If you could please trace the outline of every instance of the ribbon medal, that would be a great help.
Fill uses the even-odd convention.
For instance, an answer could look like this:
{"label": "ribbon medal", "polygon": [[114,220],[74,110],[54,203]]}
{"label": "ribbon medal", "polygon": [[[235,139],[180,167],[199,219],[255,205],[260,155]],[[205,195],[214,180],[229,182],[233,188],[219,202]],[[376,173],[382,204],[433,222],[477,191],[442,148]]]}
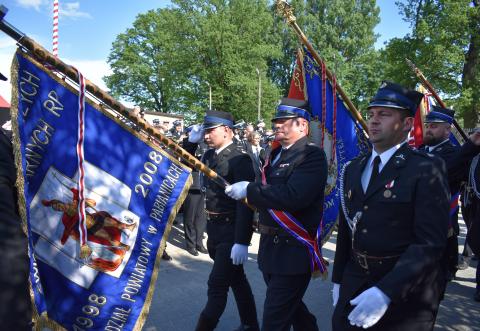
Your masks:
{"label": "ribbon medal", "polygon": [[395,180],[392,180],[392,181],[386,184],[385,186],[386,190],[385,190],[383,195],[384,195],[385,198],[390,198],[392,195],[392,191],[390,190],[394,185]]}

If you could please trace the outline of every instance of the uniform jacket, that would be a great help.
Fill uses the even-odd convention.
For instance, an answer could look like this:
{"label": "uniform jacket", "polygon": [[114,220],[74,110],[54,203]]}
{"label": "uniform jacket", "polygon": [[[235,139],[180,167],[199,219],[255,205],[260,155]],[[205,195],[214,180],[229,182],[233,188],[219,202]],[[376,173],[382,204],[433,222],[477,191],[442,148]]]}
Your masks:
{"label": "uniform jacket", "polygon": [[440,290],[435,287],[442,275],[440,260],[446,243],[449,214],[449,191],[445,176],[445,169],[443,161],[419,151],[413,150],[406,143],[398,149],[364,193],[361,183],[361,177],[370,155],[356,158],[347,166],[344,176],[343,196],[347,215],[351,220],[358,211],[363,214],[357,224],[353,245],[357,252],[377,257],[394,256],[399,257],[386,260],[384,264],[373,267],[367,272],[354,262],[352,256],[352,233],[347,223],[343,210],[341,210],[333,271],[332,282],[341,284],[339,301],[336,309],[351,309],[349,301],[362,292],[372,286],[376,286],[388,296],[392,302],[388,311],[413,307],[419,313],[432,311],[439,300]]}
{"label": "uniform jacket", "polygon": [[[273,165],[266,166],[266,185],[259,183],[250,183],[247,188],[247,198],[249,202],[259,209],[259,223],[271,227],[280,227],[276,221],[268,213],[267,209],[274,209],[288,212],[294,215],[299,222],[314,236],[323,214],[324,191],[327,177],[327,165],[324,151],[317,146],[308,143],[307,137],[303,137],[287,150],[281,152],[280,159]],[[278,237],[262,234],[260,240],[258,258],[259,267],[263,272],[281,274],[299,274],[311,272],[310,258],[307,248],[291,236]],[[280,151],[279,147],[270,157],[270,163],[276,156]]]}
{"label": "uniform jacket", "polygon": [[[192,155],[196,157],[197,159],[201,159],[206,150],[206,144],[202,142],[200,143],[193,143],[188,141],[188,137],[185,137],[182,142],[182,148],[183,148]],[[200,177],[199,171],[195,169],[192,169],[192,184],[189,189],[189,192],[194,193],[200,193],[201,188]],[[185,161],[184,163],[189,166]]]}
{"label": "uniform jacket", "polygon": [[[468,180],[468,173],[470,161],[476,154],[480,152],[480,148],[476,146],[468,139],[465,144],[461,146],[456,146],[450,141],[448,140],[437,146],[431,151],[429,153],[442,158],[446,164],[449,188],[452,195],[459,193],[462,182]],[[458,213],[454,213],[451,218],[451,222],[455,233],[459,234]],[[425,145],[419,148],[422,150],[428,151]]]}
{"label": "uniform jacket", "polygon": [[0,261],[0,301],[3,305],[0,309],[0,324],[4,330],[31,330],[32,328],[29,324],[31,320],[31,305],[28,281],[29,277],[29,264],[27,252],[28,243],[26,237],[21,228],[21,220],[18,213],[17,196],[15,187],[16,173],[13,154],[12,145],[9,138],[0,127],[0,252],[2,252],[2,258]]}
{"label": "uniform jacket", "polygon": [[[234,243],[249,245],[253,231],[252,225],[253,219],[253,210],[240,201],[233,200],[224,193],[224,188],[217,184],[205,176],[203,182],[206,193],[206,210],[210,212],[219,213],[229,213],[234,215],[235,223]],[[236,144],[232,143],[216,155],[215,150],[211,149],[206,152],[203,160],[205,164],[228,182],[232,184],[241,181],[247,181],[251,182],[255,180],[255,175],[250,157],[244,152],[237,148]]]}
{"label": "uniform jacket", "polygon": [[466,240],[475,255],[480,255],[480,154],[478,154],[477,159],[472,161],[469,165],[469,180],[463,194],[463,206],[462,211],[464,220],[468,226],[467,236]]}
{"label": "uniform jacket", "polygon": [[261,179],[261,169],[264,163],[265,159],[265,149],[261,147],[258,158],[257,158],[253,152],[253,148],[251,144],[248,141],[246,144],[246,150],[249,155],[252,159],[256,176],[256,178],[259,182]]}
{"label": "uniform jacket", "polygon": [[[448,140],[436,147],[429,153],[437,156],[443,159],[446,164],[449,185],[451,194],[455,194],[459,192],[462,181],[466,181],[468,178],[469,165],[472,158],[480,152],[480,147],[476,146],[468,139],[461,147],[454,145]],[[425,145],[419,148],[422,150],[428,151]]]}

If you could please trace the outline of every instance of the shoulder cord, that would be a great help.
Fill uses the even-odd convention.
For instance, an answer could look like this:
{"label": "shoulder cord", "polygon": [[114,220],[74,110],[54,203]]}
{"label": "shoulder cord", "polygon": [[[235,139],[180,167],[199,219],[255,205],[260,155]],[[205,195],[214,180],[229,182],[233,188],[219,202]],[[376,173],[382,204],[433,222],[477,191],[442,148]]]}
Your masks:
{"label": "shoulder cord", "polygon": [[480,199],[480,194],[479,189],[477,186],[477,184],[475,176],[475,170],[477,166],[479,161],[480,155],[477,155],[477,156],[473,158],[472,163],[470,168],[469,179],[470,184],[476,196]]}

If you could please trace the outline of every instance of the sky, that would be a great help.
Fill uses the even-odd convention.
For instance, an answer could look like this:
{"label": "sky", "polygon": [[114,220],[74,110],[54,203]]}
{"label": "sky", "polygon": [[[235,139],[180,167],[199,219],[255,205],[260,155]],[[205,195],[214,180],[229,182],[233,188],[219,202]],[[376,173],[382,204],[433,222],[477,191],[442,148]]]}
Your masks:
{"label": "sky", "polygon": [[[65,62],[78,68],[85,77],[101,88],[107,89],[102,77],[111,73],[107,60],[112,44],[118,34],[122,33],[131,27],[137,15],[152,9],[170,6],[170,0],[59,0],[60,5],[59,24],[59,57]],[[47,49],[51,51],[52,47],[52,34],[53,0],[0,0],[0,3],[9,9],[4,19],[9,23]],[[384,43],[393,37],[403,37],[410,30],[408,24],[403,21],[393,0],[377,0],[380,10],[381,21],[374,31],[380,36],[376,44],[377,49],[383,47]],[[0,72],[10,79],[10,66],[16,48],[14,40],[0,31]],[[0,84],[0,95],[10,102],[11,92],[10,81],[2,82]]]}

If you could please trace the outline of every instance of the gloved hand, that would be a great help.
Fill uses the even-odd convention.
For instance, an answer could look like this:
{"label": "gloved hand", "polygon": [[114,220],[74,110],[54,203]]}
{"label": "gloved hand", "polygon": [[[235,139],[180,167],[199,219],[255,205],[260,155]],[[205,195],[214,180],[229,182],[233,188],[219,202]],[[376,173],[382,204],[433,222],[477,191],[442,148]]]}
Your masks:
{"label": "gloved hand", "polygon": [[340,284],[334,283],[333,285],[332,294],[333,306],[335,307],[338,301],[339,297]]}
{"label": "gloved hand", "polygon": [[381,290],[376,287],[371,287],[363,292],[354,299],[350,301],[350,305],[356,306],[348,316],[351,325],[355,325],[358,327],[368,328],[376,324],[384,315],[391,301]]}
{"label": "gloved hand", "polygon": [[204,129],[202,124],[196,124],[194,125],[193,125],[188,137],[188,141],[191,143],[197,143],[204,139]]}
{"label": "gloved hand", "polygon": [[246,260],[247,262],[248,254],[248,246],[246,245],[238,244],[234,244],[231,250],[231,256],[230,256],[232,260],[234,265],[236,265],[243,264]]}
{"label": "gloved hand", "polygon": [[231,185],[227,186],[225,190],[225,194],[229,196],[229,197],[233,199],[238,200],[245,198],[247,194],[247,187],[249,183],[248,181],[242,181]]}

